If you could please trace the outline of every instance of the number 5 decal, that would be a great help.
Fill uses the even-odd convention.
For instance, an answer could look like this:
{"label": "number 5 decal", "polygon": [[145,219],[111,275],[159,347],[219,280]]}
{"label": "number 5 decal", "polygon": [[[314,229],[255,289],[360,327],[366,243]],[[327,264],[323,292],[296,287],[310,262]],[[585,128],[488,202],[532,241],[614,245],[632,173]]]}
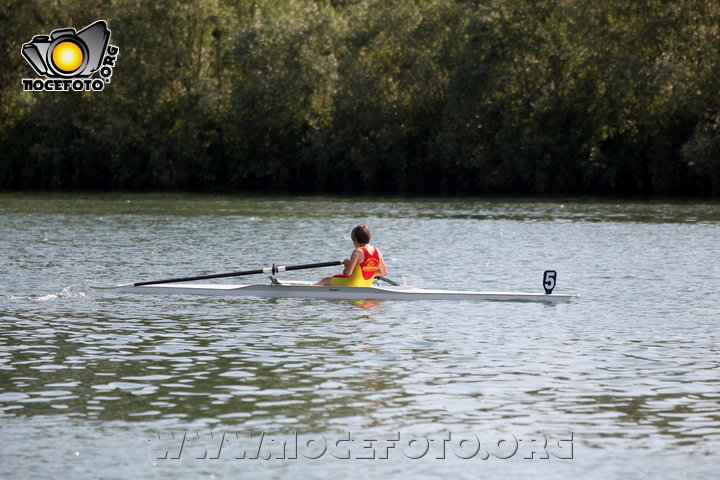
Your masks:
{"label": "number 5 decal", "polygon": [[546,294],[551,294],[556,285],[557,272],[553,270],[548,270],[544,272],[543,285]]}

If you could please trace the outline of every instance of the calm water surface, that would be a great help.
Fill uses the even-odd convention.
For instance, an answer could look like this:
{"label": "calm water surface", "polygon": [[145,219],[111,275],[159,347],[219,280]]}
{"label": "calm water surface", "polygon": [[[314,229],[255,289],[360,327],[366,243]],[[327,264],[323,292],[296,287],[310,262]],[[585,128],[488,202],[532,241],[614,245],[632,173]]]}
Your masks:
{"label": "calm water surface", "polygon": [[[0,194],[0,433],[0,478],[329,478],[381,476],[385,478],[476,478],[480,475],[556,478],[715,478],[720,468],[720,207],[717,203],[556,200],[297,198],[172,195],[92,195]],[[560,273],[556,292],[578,293],[583,297],[568,304],[440,302],[344,301],[135,295],[89,289],[91,283],[107,284],[345,258],[350,251],[349,229],[361,222],[369,224],[394,276],[416,286],[455,289],[541,291],[542,271],[552,267]],[[285,274],[292,279],[320,278],[336,271],[328,269]]]}

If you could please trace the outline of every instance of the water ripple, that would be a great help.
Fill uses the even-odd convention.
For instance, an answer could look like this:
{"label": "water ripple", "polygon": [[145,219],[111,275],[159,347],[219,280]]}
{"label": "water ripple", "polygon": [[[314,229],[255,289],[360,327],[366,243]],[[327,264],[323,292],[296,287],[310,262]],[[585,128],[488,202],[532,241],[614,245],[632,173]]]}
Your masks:
{"label": "water ripple", "polygon": [[[27,205],[11,197],[0,232],[10,254],[0,307],[0,417],[11,429],[17,419],[49,433],[52,444],[77,422],[156,430],[186,428],[260,430],[269,433],[405,429],[428,433],[475,430],[490,435],[576,434],[586,460],[621,451],[667,452],[696,459],[720,447],[720,341],[718,329],[720,263],[717,253],[720,224],[713,206],[701,204],[616,204],[491,201],[367,201],[354,214],[357,202],[303,198],[297,202],[202,197],[197,201],[150,195],[121,205],[117,196],[78,198],[60,200],[61,208],[31,197]],[[445,302],[361,302],[290,299],[199,298],[148,296],[92,291],[88,285],[235,269],[230,267],[263,265],[271,253],[295,261],[322,261],[347,254],[347,229],[361,218],[372,224],[395,273],[411,273],[416,285],[458,288],[538,290],[542,271],[551,265],[560,272],[558,289],[582,293],[581,300],[564,305]],[[434,245],[445,253],[431,257],[425,252]],[[654,460],[647,456],[641,468],[651,468]],[[132,471],[130,460],[120,470]],[[462,477],[464,468],[450,469]]]}

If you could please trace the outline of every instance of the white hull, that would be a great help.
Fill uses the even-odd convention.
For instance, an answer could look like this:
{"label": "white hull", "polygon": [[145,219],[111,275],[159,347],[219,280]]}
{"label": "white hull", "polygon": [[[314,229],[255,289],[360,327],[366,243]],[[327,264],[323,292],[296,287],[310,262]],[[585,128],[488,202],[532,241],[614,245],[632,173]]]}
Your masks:
{"label": "white hull", "polygon": [[406,286],[337,287],[320,286],[301,284],[280,284],[250,285],[169,283],[140,286],[123,286],[120,291],[132,293],[173,294],[186,294],[226,296],[273,297],[312,297],[316,298],[361,300],[365,299],[396,300],[484,300],[507,301],[562,302],[566,302],[579,296],[572,294],[555,294],[512,292],[488,292],[423,289]]}

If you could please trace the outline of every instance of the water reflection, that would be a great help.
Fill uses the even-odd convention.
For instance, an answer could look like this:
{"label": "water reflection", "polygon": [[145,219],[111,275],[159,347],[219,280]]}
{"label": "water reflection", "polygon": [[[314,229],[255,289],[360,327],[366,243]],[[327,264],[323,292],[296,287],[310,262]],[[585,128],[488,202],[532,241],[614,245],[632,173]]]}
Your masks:
{"label": "water reflection", "polygon": [[362,318],[366,318],[369,319],[381,313],[385,306],[385,302],[376,300],[368,299],[363,300],[357,300],[351,301],[352,304],[357,306],[366,313]]}

